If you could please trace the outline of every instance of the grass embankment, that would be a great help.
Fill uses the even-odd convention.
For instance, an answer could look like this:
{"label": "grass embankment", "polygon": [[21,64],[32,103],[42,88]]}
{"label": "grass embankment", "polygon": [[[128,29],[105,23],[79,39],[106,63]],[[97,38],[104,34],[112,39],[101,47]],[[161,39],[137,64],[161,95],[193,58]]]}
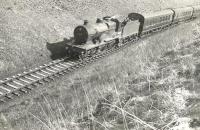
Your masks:
{"label": "grass embankment", "polygon": [[54,43],[61,42],[65,38],[72,36],[73,30],[77,25],[82,24],[84,19],[94,20],[98,17],[100,18],[109,15],[115,15],[120,13],[141,12],[148,12],[156,10],[160,10],[166,8],[173,7],[177,7],[194,4],[198,3],[198,0],[186,0],[179,2],[175,2],[172,0],[168,1],[146,0],[125,0],[82,0],[84,1],[76,0],[71,1],[61,0],[8,0],[6,1],[1,1],[0,6],[0,18],[1,16],[0,25],[0,78],[4,78],[20,72],[27,69],[43,64],[51,60],[50,56],[50,52],[47,50],[46,45],[47,42]]}
{"label": "grass embankment", "polygon": [[13,119],[10,124],[16,129],[43,129],[47,130],[82,129],[107,129],[111,130],[132,129],[168,129],[178,127],[182,130],[179,120],[183,119],[187,119],[184,127],[189,128],[189,125],[195,127],[199,125],[199,87],[199,66],[200,62],[199,57],[199,43],[189,44],[191,41],[200,36],[199,23],[188,23],[169,30],[164,33],[158,34],[139,42],[132,47],[125,50],[98,62],[90,67],[90,69],[86,69],[74,74],[68,78],[62,78],[61,80],[51,85],[57,87],[57,91],[50,93],[45,93],[39,98],[23,102],[20,106],[14,106],[15,112],[27,113],[22,117],[13,113],[15,117],[11,117],[12,113],[8,111],[5,116]]}

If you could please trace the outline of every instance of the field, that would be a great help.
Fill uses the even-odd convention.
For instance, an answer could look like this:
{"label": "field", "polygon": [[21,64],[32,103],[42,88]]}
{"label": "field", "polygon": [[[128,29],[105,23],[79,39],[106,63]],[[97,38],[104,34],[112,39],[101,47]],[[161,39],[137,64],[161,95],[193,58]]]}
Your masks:
{"label": "field", "polygon": [[[2,111],[0,119],[0,128],[3,130],[81,130],[123,130],[149,130],[153,129],[174,130],[194,130],[200,128],[200,104],[199,100],[200,62],[200,43],[193,41],[200,36],[200,23],[198,19],[189,23],[184,23],[176,27],[142,40],[118,53],[108,57],[73,74],[62,78],[46,86],[41,90],[35,91],[35,98],[27,98],[23,102],[17,103],[6,110]],[[60,0],[62,7],[58,6],[52,5],[56,11],[58,8],[61,12],[54,11],[46,12],[38,7],[41,13],[27,16],[38,22],[31,22],[26,30],[32,34],[26,35],[25,39],[21,38],[23,33],[13,35],[9,34],[7,38],[12,40],[11,36],[15,36],[13,40],[19,39],[19,41],[12,44],[9,41],[2,44],[7,50],[3,57],[9,62],[2,61],[2,64],[8,63],[7,68],[2,67],[2,77],[21,71],[10,67],[12,61],[13,67],[24,66],[27,68],[38,65],[33,63],[37,62],[40,64],[51,60],[49,52],[45,49],[45,41],[53,42],[49,39],[53,38],[53,40],[65,37],[71,35],[72,28],[84,18],[90,19],[107,15],[114,13],[136,11],[148,11],[157,10],[168,7],[179,6],[181,2],[161,1],[168,4],[156,4],[160,6],[153,5],[146,1],[117,1],[116,5],[108,1],[94,5],[93,1],[86,1],[82,3],[77,0],[78,5],[69,0],[67,4]],[[31,6],[26,4],[34,1],[19,2],[15,2],[25,6],[20,7],[22,13],[33,13],[33,10],[24,11],[24,8],[31,9]],[[30,37],[30,41],[24,41],[29,36],[33,36],[33,29],[38,39]],[[126,5],[123,9],[117,10],[117,4]],[[50,21],[39,18],[45,14],[49,17]],[[23,18],[26,22],[26,17],[15,15],[21,22]],[[138,3],[133,11],[130,5],[134,5],[134,2]],[[9,24],[10,29],[17,28],[14,24]],[[73,14],[73,18],[70,17],[75,9],[81,10]],[[52,25],[58,25],[57,29],[51,29]],[[91,14],[88,14],[88,6],[91,7]],[[192,2],[182,1],[185,4],[193,4]],[[111,7],[107,8],[98,7],[99,5]],[[57,22],[52,18],[57,15]],[[39,32],[44,28],[49,31]],[[18,29],[22,29],[24,22]],[[33,28],[37,23],[40,26]],[[76,23],[72,20],[80,20]],[[61,18],[59,13],[64,14]],[[27,56],[28,52],[33,55]],[[20,54],[18,50],[23,49]],[[41,28],[41,25],[47,27]],[[43,56],[38,59],[39,55]],[[103,3],[110,3],[104,5]],[[32,46],[25,46],[26,44]]]}

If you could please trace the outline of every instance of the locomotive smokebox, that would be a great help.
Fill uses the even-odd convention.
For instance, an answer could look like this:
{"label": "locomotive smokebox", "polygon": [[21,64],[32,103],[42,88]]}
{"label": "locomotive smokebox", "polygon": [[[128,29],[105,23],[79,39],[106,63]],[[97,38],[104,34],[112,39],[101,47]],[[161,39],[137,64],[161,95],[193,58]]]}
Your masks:
{"label": "locomotive smokebox", "polygon": [[89,35],[87,29],[83,26],[79,26],[77,27],[76,27],[74,31],[74,35],[75,43],[79,45],[86,43],[88,39]]}
{"label": "locomotive smokebox", "polygon": [[92,24],[85,20],[84,23],[84,25],[81,25],[75,28],[74,33],[75,44],[78,45],[82,45],[87,43],[88,41],[95,42],[96,39],[100,39],[101,34],[109,30],[109,27],[113,27],[112,26],[116,27],[115,23],[111,22],[104,23],[102,20],[98,19],[96,23],[92,23]]}

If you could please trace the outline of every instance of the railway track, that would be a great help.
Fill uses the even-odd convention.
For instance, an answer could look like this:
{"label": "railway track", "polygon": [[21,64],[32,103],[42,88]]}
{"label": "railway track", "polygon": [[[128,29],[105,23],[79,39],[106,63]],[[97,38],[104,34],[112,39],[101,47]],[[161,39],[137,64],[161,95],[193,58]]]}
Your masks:
{"label": "railway track", "polygon": [[[152,35],[148,34],[149,35],[145,35],[142,39],[129,39],[131,40],[125,42],[122,46],[115,48],[109,49],[103,53],[97,54],[91,57],[88,57],[83,60],[77,59],[79,60],[73,60],[68,57],[66,57],[62,59],[56,60],[38,67],[34,69],[29,70],[11,77],[4,80],[0,80],[0,104],[4,103],[16,98],[17,97],[21,97],[19,96],[27,93],[36,87],[52,81],[59,77],[64,75],[69,74],[80,68],[81,68],[98,60],[104,57],[121,50],[129,46],[130,46],[139,40],[141,40],[146,37],[148,37]],[[160,31],[154,32],[155,33],[160,32],[165,30],[165,29]],[[172,27],[176,25],[171,26]]]}
{"label": "railway track", "polygon": [[67,57],[62,59],[56,60],[38,67],[34,69],[31,69],[20,74],[18,74],[9,78],[7,78],[4,80],[0,80],[0,102],[1,104],[9,101],[16,98],[16,97],[20,97],[20,95],[25,94],[32,90],[33,89],[38,86],[54,80],[54,79],[67,74],[71,73],[76,70],[96,61],[100,59],[124,48],[132,44],[127,43],[139,41],[135,39],[134,40],[128,41],[121,46],[122,47],[114,48],[110,49],[102,53],[98,54],[95,55],[91,57],[87,57],[86,59],[82,60],[79,59],[75,61]]}

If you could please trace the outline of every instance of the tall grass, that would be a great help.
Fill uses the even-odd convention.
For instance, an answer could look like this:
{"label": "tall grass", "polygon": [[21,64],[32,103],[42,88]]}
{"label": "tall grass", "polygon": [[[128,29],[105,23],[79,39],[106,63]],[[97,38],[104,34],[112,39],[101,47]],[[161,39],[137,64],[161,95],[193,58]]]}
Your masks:
{"label": "tall grass", "polygon": [[[192,97],[195,98],[199,95],[194,91],[198,91],[198,75],[198,69],[199,57],[198,52],[199,48],[198,44],[188,44],[193,38],[198,37],[198,33],[193,34],[189,22],[186,25],[175,28],[148,38],[116,54],[98,62],[90,67],[90,69],[87,68],[76,73],[66,79],[65,77],[60,80],[64,81],[55,83],[54,84],[58,90],[52,94],[48,94],[44,95],[31,106],[27,110],[27,116],[14,123],[19,124],[16,128],[53,130],[70,130],[74,129],[97,130],[133,130],[148,130],[153,129],[164,130],[172,128],[179,123],[176,122],[187,113],[188,105],[187,100]],[[192,25],[197,27],[197,24]]]}

